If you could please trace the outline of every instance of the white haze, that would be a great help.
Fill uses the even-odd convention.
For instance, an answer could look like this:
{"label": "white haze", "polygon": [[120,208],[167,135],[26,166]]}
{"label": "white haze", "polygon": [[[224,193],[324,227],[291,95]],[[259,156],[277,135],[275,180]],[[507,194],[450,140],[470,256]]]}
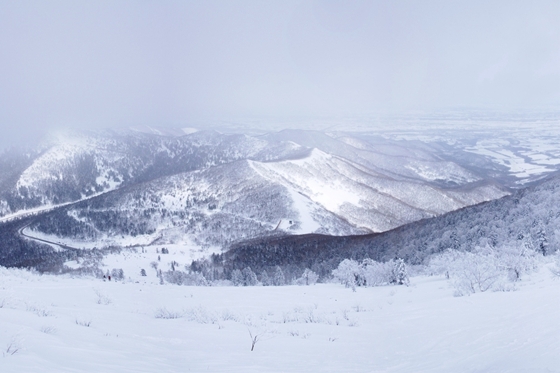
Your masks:
{"label": "white haze", "polygon": [[236,118],[328,118],[376,113],[466,107],[512,109],[559,108],[560,93],[560,3],[556,1],[425,1],[421,2],[351,1],[118,1],[0,1],[0,125],[3,133],[2,146],[23,141],[52,127],[103,127],[136,125],[193,126]]}

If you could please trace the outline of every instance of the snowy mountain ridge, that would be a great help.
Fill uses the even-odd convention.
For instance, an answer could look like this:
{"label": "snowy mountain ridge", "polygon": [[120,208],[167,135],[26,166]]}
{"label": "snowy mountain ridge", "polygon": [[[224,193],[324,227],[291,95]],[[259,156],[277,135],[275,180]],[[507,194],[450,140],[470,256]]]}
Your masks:
{"label": "snowy mountain ridge", "polygon": [[439,147],[413,141],[372,141],[347,134],[312,131],[288,130],[260,135],[227,134],[216,131],[170,131],[143,128],[131,130],[81,132],[59,135],[33,157],[22,163],[20,173],[13,171],[14,177],[0,184],[0,214],[6,219],[60,206],[25,230],[27,235],[77,248],[163,244],[201,245],[205,247],[226,247],[232,243],[252,238],[291,234],[319,233],[339,236],[386,231],[405,224],[504,196],[509,192],[497,179],[490,179],[476,168],[466,168],[445,157]]}

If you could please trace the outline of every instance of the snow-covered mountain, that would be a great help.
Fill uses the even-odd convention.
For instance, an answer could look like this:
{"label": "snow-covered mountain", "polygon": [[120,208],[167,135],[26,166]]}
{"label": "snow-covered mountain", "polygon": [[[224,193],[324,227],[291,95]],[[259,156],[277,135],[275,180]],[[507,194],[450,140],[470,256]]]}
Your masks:
{"label": "snow-covered mountain", "polygon": [[453,162],[446,161],[436,154],[434,150],[420,144],[410,141],[398,143],[387,141],[383,144],[372,144],[357,138],[342,134],[328,134],[316,131],[283,130],[277,133],[267,134],[266,138],[277,140],[294,142],[311,149],[318,149],[330,155],[334,155],[360,165],[374,172],[388,176],[397,180],[410,179],[428,182],[438,182],[444,185],[461,185],[479,180],[480,177]]}
{"label": "snow-covered mountain", "polygon": [[363,259],[368,258],[380,261],[386,261],[396,257],[401,258],[412,264],[425,264],[431,255],[441,253],[449,249],[464,252],[474,251],[478,248],[517,250],[517,256],[522,255],[526,252],[537,253],[541,256],[553,255],[560,247],[560,175],[556,174],[530,187],[515,191],[512,195],[465,208],[432,218],[414,222],[383,233],[345,237],[337,237],[318,235],[309,235],[259,239],[234,245],[216,262],[229,268],[243,268],[248,267],[258,272],[280,266],[284,268],[298,268],[299,273],[305,268],[310,268],[326,277],[345,258]]}
{"label": "snow-covered mountain", "polygon": [[[105,131],[101,132],[80,132],[68,133],[52,138],[38,150],[24,158],[12,156],[13,161],[0,164],[2,173],[11,176],[2,181],[0,193],[0,216],[8,217],[22,211],[77,201],[126,186],[155,179],[164,176],[211,167],[241,159],[274,160],[298,155],[303,151],[302,147],[292,143],[273,143],[242,135],[223,135],[213,131],[196,132],[186,136],[177,136],[150,134],[137,131]],[[14,172],[14,161],[18,167]]]}
{"label": "snow-covered mountain", "polygon": [[3,193],[4,214],[8,217],[20,208],[47,206],[78,201],[47,215],[26,230],[29,235],[50,241],[63,242],[72,247],[147,245],[157,243],[175,243],[224,246],[237,241],[271,235],[315,233],[346,235],[386,231],[407,223],[507,195],[507,191],[492,180],[487,180],[453,162],[443,159],[423,144],[386,142],[382,147],[350,136],[328,135],[320,132],[288,130],[259,136],[224,134],[213,131],[191,132],[183,136],[151,134],[140,132],[82,133],[60,140],[42,153],[22,172],[12,188]]}

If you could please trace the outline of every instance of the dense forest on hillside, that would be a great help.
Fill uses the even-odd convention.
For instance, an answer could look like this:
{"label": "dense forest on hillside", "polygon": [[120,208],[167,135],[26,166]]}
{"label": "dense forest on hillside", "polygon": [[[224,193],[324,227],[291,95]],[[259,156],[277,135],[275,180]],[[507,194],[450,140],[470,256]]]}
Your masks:
{"label": "dense forest on hillside", "polygon": [[468,207],[441,216],[412,223],[381,234],[340,237],[333,237],[317,235],[293,236],[282,238],[254,240],[234,245],[225,253],[214,259],[215,265],[222,266],[226,273],[238,269],[249,267],[257,273],[264,271],[273,271],[277,265],[292,273],[302,273],[305,268],[310,268],[321,276],[329,276],[331,271],[345,258],[360,260],[368,258],[378,261],[386,261],[396,258],[403,258],[408,264],[423,264],[433,253],[440,253],[448,249],[467,251],[486,246],[494,247],[524,245],[544,255],[555,252],[560,246],[560,176],[550,178],[538,185],[520,190],[510,196]]}

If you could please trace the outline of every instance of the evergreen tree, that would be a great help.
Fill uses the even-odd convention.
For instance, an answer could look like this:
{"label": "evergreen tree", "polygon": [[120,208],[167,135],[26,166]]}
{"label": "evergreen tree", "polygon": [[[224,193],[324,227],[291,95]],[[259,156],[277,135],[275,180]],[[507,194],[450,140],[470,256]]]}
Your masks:
{"label": "evergreen tree", "polygon": [[252,270],[250,267],[245,267],[242,272],[243,280],[243,285],[246,286],[254,286],[258,284],[258,280],[256,275]]}
{"label": "evergreen tree", "polygon": [[234,269],[236,270],[233,270],[231,276],[231,280],[234,286],[239,286],[243,284],[243,276],[242,272],[238,269]]}
{"label": "evergreen tree", "polygon": [[537,233],[537,241],[538,251],[543,255],[547,255],[548,251],[548,242],[545,230],[543,227],[539,227],[539,229]]}
{"label": "evergreen tree", "polygon": [[261,272],[260,281],[261,282],[263,286],[268,286],[272,285],[272,282],[266,271]]}
{"label": "evergreen tree", "polygon": [[394,261],[393,270],[393,283],[397,284],[398,285],[409,285],[409,278],[404,260],[400,258],[398,258]]}
{"label": "evergreen tree", "polygon": [[280,266],[276,266],[274,275],[273,280],[273,285],[276,286],[280,286],[285,285],[285,281],[286,282],[284,274]]}

